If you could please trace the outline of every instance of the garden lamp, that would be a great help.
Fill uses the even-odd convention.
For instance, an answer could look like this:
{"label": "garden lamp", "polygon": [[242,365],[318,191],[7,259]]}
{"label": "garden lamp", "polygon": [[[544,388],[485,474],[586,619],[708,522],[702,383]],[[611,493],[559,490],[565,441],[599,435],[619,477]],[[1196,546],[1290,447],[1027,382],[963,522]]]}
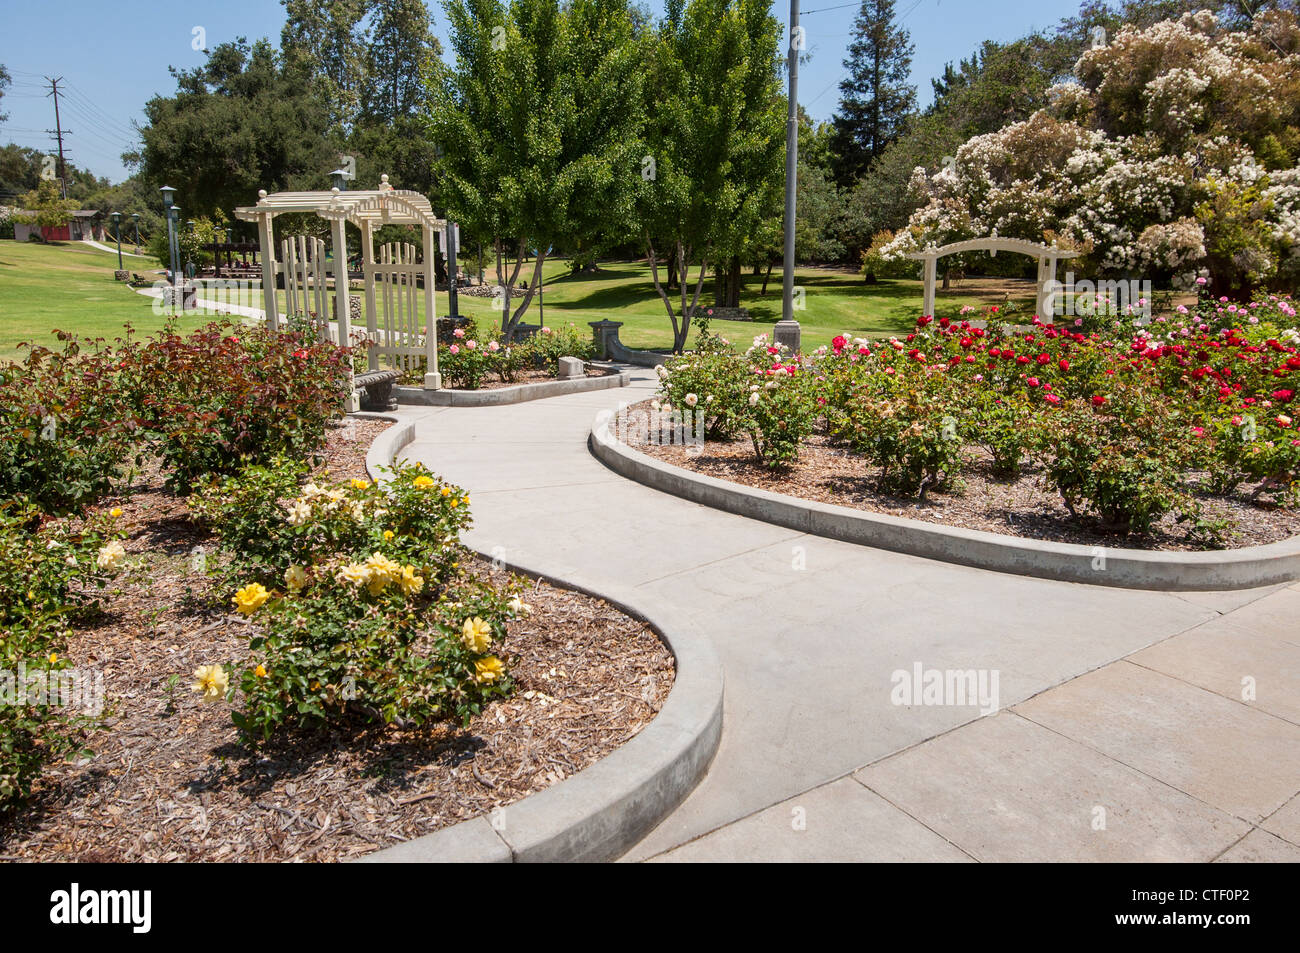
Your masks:
{"label": "garden lamp", "polygon": [[122,217],[121,213],[115,211],[109,214],[113,222],[118,256],[118,271],[123,271],[123,266],[120,235],[120,221]]}
{"label": "garden lamp", "polygon": [[134,223],[135,237],[135,244],[137,252],[139,251],[140,240],[139,237],[139,222],[141,217],[139,213],[132,213],[131,217]]}

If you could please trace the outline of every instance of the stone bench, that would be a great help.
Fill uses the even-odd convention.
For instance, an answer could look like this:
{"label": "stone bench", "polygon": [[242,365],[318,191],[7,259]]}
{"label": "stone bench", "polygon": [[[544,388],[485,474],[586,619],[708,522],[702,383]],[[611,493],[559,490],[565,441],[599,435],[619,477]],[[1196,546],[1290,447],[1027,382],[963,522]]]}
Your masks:
{"label": "stone bench", "polygon": [[362,394],[360,406],[362,410],[374,412],[397,410],[397,401],[393,393],[393,386],[401,376],[401,372],[392,369],[367,372],[356,376],[354,380],[354,388]]}

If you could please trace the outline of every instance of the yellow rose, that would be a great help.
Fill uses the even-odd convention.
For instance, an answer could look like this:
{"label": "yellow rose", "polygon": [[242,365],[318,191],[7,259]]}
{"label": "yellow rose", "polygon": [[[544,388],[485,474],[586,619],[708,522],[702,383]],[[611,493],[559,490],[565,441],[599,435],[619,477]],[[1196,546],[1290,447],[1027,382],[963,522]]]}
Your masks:
{"label": "yellow rose", "polygon": [[267,671],[263,664],[258,664],[253,672],[258,679],[267,677]]}
{"label": "yellow rose", "polygon": [[367,489],[370,485],[368,481],[363,479],[357,479],[353,478],[350,482],[351,487],[355,489],[362,490]]}
{"label": "yellow rose", "polygon": [[373,553],[366,561],[365,566],[369,574],[368,590],[372,596],[378,596],[389,583],[400,579],[402,572],[401,565],[390,559],[378,553]]}
{"label": "yellow rose", "polygon": [[121,542],[117,540],[113,540],[100,549],[95,562],[100,570],[111,570],[116,568],[126,556],[125,550]]}
{"label": "yellow rose", "polygon": [[393,531],[389,530],[385,530],[383,533],[383,537],[385,541],[391,541],[395,535]]}
{"label": "yellow rose", "polygon": [[440,490],[440,494],[444,497],[449,497],[452,493],[451,488],[447,486],[443,486]]}
{"label": "yellow rose", "polygon": [[363,564],[351,563],[340,567],[337,574],[339,581],[356,585],[362,585],[370,582],[370,569]]}
{"label": "yellow rose", "polygon": [[122,516],[122,512],[121,508],[114,507],[110,512],[110,516],[113,518],[118,518]]}
{"label": "yellow rose", "polygon": [[57,664],[59,657],[56,653],[50,653],[48,657],[48,663],[51,665]]}
{"label": "yellow rose", "polygon": [[414,486],[422,489],[431,487],[435,485],[435,481],[430,477],[426,475],[420,475],[415,478],[413,482]]}
{"label": "yellow rose", "polygon": [[290,566],[286,571],[284,576],[286,587],[290,593],[298,593],[307,585],[307,575],[305,570],[299,566]]}
{"label": "yellow rose", "polygon": [[420,592],[424,584],[424,577],[415,574],[415,567],[409,565],[403,567],[401,575],[397,580],[397,582],[405,594],[410,595]]}
{"label": "yellow rose", "polygon": [[245,616],[249,616],[269,600],[269,592],[259,583],[252,583],[235,593],[232,599],[238,612]]}
{"label": "yellow rose", "polygon": [[500,659],[495,656],[487,656],[475,662],[476,671],[475,680],[480,684],[498,681],[505,673],[505,668]]}
{"label": "yellow rose", "polygon": [[471,652],[480,653],[486,651],[492,640],[492,632],[490,624],[479,617],[465,620],[462,631],[462,642]]}
{"label": "yellow rose", "polygon": [[221,700],[225,696],[228,685],[228,676],[221,665],[207,665],[195,670],[193,675],[196,680],[191,689],[202,694],[204,702],[213,702]]}

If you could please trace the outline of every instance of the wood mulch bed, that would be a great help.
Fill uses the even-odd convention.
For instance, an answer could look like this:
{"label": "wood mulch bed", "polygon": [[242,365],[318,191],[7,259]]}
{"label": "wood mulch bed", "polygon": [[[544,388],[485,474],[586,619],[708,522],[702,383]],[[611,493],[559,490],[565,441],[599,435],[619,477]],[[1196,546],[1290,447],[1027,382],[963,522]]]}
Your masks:
{"label": "wood mulch bed", "polygon": [[[512,661],[516,694],[492,704],[466,728],[447,723],[404,732],[395,728],[321,729],[253,751],[240,745],[226,702],[205,705],[190,691],[191,673],[201,664],[247,658],[247,623],[220,610],[208,578],[192,568],[196,551],[214,549],[211,538],[188,521],[183,499],[164,491],[159,473],[150,471],[137,480],[134,492],[102,505],[122,507],[129,567],[106,598],[104,612],[73,633],[67,656],[77,667],[104,672],[106,717],[86,738],[94,758],[48,767],[28,803],[0,820],[0,860],[149,861],[329,861],[356,857],[506,806],[582,770],[630,739],[656,716],[675,678],[672,655],[648,627],[597,599],[526,579],[531,616],[512,622],[501,649]],[[331,432],[324,466],[333,478],[365,477],[364,452],[387,422],[352,418]],[[509,576],[476,559],[472,567],[506,584]]]}
{"label": "wood mulch bed", "polygon": [[[774,472],[755,462],[749,438],[726,443],[708,442],[704,447],[639,445],[634,448],[665,462],[704,475],[786,495],[873,512],[1020,537],[1093,546],[1110,545],[1161,551],[1198,551],[1208,547],[1189,535],[1189,527],[1168,514],[1145,535],[1109,533],[1095,521],[1073,519],[1035,466],[1029,464],[1019,480],[1007,480],[993,475],[990,456],[980,447],[968,447],[970,462],[961,473],[961,486],[954,492],[930,492],[924,501],[880,492],[877,488],[881,469],[817,433],[806,442],[795,465]],[[1234,549],[1280,541],[1300,534],[1300,511],[1254,504],[1241,492],[1232,496],[1202,496],[1205,518],[1230,520],[1226,537],[1210,548]],[[648,411],[649,401],[637,405],[637,409]]]}

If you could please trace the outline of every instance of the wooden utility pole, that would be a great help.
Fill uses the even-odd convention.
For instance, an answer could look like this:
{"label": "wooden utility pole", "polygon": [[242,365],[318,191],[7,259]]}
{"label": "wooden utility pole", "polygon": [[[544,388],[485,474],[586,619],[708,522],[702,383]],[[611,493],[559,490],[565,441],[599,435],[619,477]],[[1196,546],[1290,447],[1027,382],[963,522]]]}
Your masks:
{"label": "wooden utility pole", "polygon": [[66,167],[63,138],[64,134],[61,124],[59,109],[59,91],[58,84],[62,81],[62,77],[56,78],[44,77],[51,85],[51,93],[46,95],[53,96],[56,120],[56,130],[46,130],[54,135],[58,144],[59,159],[57,173],[61,187],[61,197],[66,199],[67,195],[66,178]]}

